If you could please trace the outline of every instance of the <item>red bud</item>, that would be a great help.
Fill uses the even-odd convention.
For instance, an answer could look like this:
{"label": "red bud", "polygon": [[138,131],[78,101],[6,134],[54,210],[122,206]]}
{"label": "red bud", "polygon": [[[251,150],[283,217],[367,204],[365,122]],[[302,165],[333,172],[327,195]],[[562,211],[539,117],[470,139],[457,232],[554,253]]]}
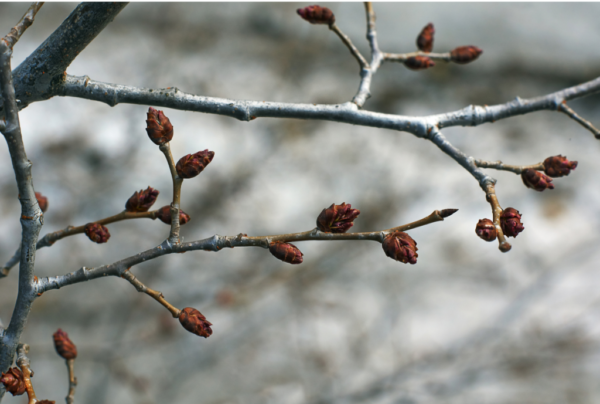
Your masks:
{"label": "red bud", "polygon": [[405,263],[416,264],[418,255],[417,252],[416,241],[410,237],[407,233],[398,231],[388,234],[384,239],[382,246],[384,251],[387,256],[395,260]]}
{"label": "red bud", "polygon": [[295,246],[293,244],[280,242],[274,242],[269,245],[269,250],[273,256],[285,262],[292,264],[301,264],[303,261],[303,255],[301,251]]}
{"label": "red bud", "polygon": [[433,47],[434,38],[435,30],[433,25],[434,24],[430,23],[423,28],[416,41],[418,49],[424,52],[431,52]]}
{"label": "red bud", "polygon": [[353,222],[361,212],[357,209],[351,209],[351,204],[342,203],[341,205],[332,204],[329,208],[323,210],[317,219],[317,226],[320,231],[332,233],[344,233],[353,226]]}
{"label": "red bud", "polygon": [[47,211],[48,207],[48,199],[40,193],[39,192],[35,192],[35,195],[39,206],[43,213],[44,212],[45,213]]}
{"label": "red bud", "polygon": [[194,154],[189,154],[181,158],[177,163],[176,168],[178,175],[182,178],[192,178],[200,174],[212,160],[215,153],[206,149],[206,150],[198,152]]}
{"label": "red bud", "polygon": [[502,213],[500,217],[500,224],[503,232],[505,236],[510,237],[515,237],[525,229],[520,220],[522,215],[515,209],[510,207],[505,209]]}
{"label": "red bud", "polygon": [[452,61],[458,64],[466,64],[471,62],[477,59],[484,51],[479,48],[474,46],[464,46],[456,48],[450,52]]}
{"label": "red bud", "polygon": [[484,219],[480,219],[476,226],[476,232],[477,236],[486,241],[490,242],[495,240],[497,236],[497,231],[495,226],[491,220],[486,218]]}
{"label": "red bud", "polygon": [[77,357],[77,348],[69,338],[66,332],[59,329],[53,334],[54,345],[58,355],[67,360],[74,359]]}
{"label": "red bud", "polygon": [[14,367],[9,369],[6,373],[1,373],[0,381],[4,386],[6,391],[10,392],[14,396],[21,395],[25,393],[26,389],[24,378],[22,373],[20,369]]}
{"label": "red bud", "polygon": [[554,185],[552,183],[552,179],[544,174],[536,170],[531,169],[527,169],[522,172],[521,176],[524,184],[528,187],[540,192],[544,191],[546,189],[554,189]]}
{"label": "red bud", "polygon": [[324,24],[331,25],[335,23],[335,17],[333,13],[330,9],[316,5],[303,8],[297,9],[297,13],[305,20],[313,24]]}
{"label": "red bud", "polygon": [[576,161],[570,161],[565,157],[561,155],[556,155],[558,156],[553,156],[546,159],[543,164],[545,173],[551,177],[560,177],[564,176],[569,175],[570,171],[576,169],[578,162]]}
{"label": "red bud", "polygon": [[421,70],[429,68],[435,66],[435,63],[429,57],[423,56],[413,56],[415,57],[410,57],[404,61],[404,65],[408,68],[412,70]]}
{"label": "red bud", "polygon": [[179,321],[186,330],[192,333],[202,337],[207,338],[212,334],[212,329],[209,327],[212,325],[200,311],[190,307],[182,309],[179,316]]}
{"label": "red bud", "polygon": [[84,229],[85,233],[89,238],[91,240],[99,244],[107,242],[110,237],[110,233],[106,227],[100,224],[96,223],[87,223]]}
{"label": "red bud", "polygon": [[147,113],[147,121],[146,119],[147,126],[146,130],[149,137],[155,144],[160,145],[171,140],[173,136],[173,127],[169,119],[165,116],[163,112],[150,107]]}
{"label": "red bud", "polygon": [[125,207],[126,211],[131,212],[147,212],[152,206],[155,202],[159,193],[159,191],[150,187],[144,190],[137,191],[130,197],[126,203]]}
{"label": "red bud", "polygon": [[[171,223],[171,219],[170,206],[166,205],[161,208],[157,211],[156,217],[164,223],[170,225]],[[190,220],[190,216],[184,212],[180,208],[179,213],[179,219],[180,225],[185,225]]]}

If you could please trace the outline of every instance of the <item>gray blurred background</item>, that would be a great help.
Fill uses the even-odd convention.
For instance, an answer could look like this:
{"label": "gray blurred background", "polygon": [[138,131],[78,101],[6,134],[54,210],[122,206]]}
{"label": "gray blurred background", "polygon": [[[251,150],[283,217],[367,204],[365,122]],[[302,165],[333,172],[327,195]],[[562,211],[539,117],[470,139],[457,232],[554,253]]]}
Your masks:
{"label": "gray blurred background", "polygon": [[[346,201],[362,211],[353,230],[380,230],[418,219],[437,209],[459,208],[451,219],[409,232],[419,245],[418,263],[412,267],[387,258],[377,242],[299,242],[305,262],[297,267],[280,262],[263,249],[238,249],[167,256],[135,267],[134,272],[145,285],[161,291],[175,307],[197,307],[213,324],[214,334],[206,340],[186,332],[164,308],[122,279],[108,278],[48,292],[35,303],[22,340],[30,344],[37,396],[62,402],[67,390],[66,366],[54,351],[51,334],[62,327],[77,345],[77,403],[200,403],[204,404],[303,403],[488,403],[600,403],[600,233],[600,145],[591,134],[561,113],[541,112],[473,128],[444,129],[449,140],[473,157],[515,164],[532,164],[559,153],[580,164],[569,177],[554,180],[557,189],[539,194],[526,188],[515,174],[494,171],[500,203],[522,211],[525,228],[507,255],[475,236],[476,220],[492,215],[476,180],[432,144],[405,133],[326,122],[264,119],[243,123],[230,118],[165,109],[176,130],[172,148],[176,158],[208,148],[217,154],[203,174],[184,183],[182,208],[193,218],[181,231],[186,240],[237,234],[262,235],[309,230],[323,208]],[[174,86],[189,93],[228,98],[313,103],[349,102],[358,87],[358,65],[337,37],[325,27],[309,25],[294,12],[309,3],[136,3],[129,5],[72,64],[67,72],[109,82],[154,88]],[[600,4],[375,3],[380,44],[386,52],[413,52],[416,35],[429,22],[436,24],[435,51],[447,51],[462,45],[477,45],[485,51],[478,61],[465,66],[441,63],[426,72],[412,72],[397,64],[384,64],[375,77],[366,110],[408,115],[425,115],[455,110],[470,104],[492,104],[541,95],[600,76]],[[119,105],[113,108],[86,100],[57,97],[28,107],[20,114],[26,147],[33,166],[35,189],[50,198],[42,234],[119,213],[132,192],[151,186],[161,191],[156,207],[167,205],[171,196],[170,176],[164,158],[144,132],[146,106]],[[159,244],[169,232],[161,221],[141,220],[110,224],[110,242],[98,246],[79,234],[38,252],[36,273],[40,278],[112,262]],[[20,242],[19,201],[7,148],[0,145],[0,260],[6,261]],[[14,50],[14,68],[47,37],[75,7],[75,3],[47,3]],[[334,11],[339,26],[366,56],[364,7],[359,3],[324,3]],[[17,270],[0,281],[0,318],[7,326],[16,296]],[[0,32],[7,33],[27,9],[27,4],[0,3]],[[599,95],[569,103],[580,114],[600,126]],[[24,403],[26,398],[5,396],[5,404]]]}

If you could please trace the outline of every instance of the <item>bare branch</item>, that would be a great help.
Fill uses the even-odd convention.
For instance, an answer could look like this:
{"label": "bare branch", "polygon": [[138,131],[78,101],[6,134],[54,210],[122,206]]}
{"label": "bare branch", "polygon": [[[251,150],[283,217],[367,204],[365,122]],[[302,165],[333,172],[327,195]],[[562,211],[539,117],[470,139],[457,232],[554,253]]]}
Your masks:
{"label": "bare branch", "polygon": [[559,106],[558,110],[564,113],[594,134],[596,139],[600,139],[600,131],[596,128],[588,121],[579,116],[579,115],[566,104],[566,101],[563,101]]}
{"label": "bare branch", "polygon": [[366,36],[370,46],[371,52],[371,60],[370,67],[373,73],[375,73],[381,64],[383,60],[383,53],[380,51],[377,39],[377,34],[375,26],[376,16],[372,6],[372,2],[364,2],[367,20],[367,32]]}
{"label": "bare branch", "polygon": [[29,359],[27,355],[29,351],[29,344],[18,344],[17,350],[17,359],[16,361],[17,365],[22,371],[27,394],[28,396],[28,404],[35,404],[36,400],[36,395],[31,382],[31,377],[33,374],[30,367],[30,363]]}
{"label": "bare branch", "polygon": [[157,301],[166,308],[167,308],[174,318],[178,318],[181,312],[181,310],[175,307],[166,301],[162,293],[149,288],[141,282],[128,270],[125,270],[121,276],[123,278],[127,280],[135,287],[138,292],[145,293],[150,296]]}
{"label": "bare branch", "polygon": [[44,2],[37,2],[32,4],[17,25],[11,29],[10,33],[6,35],[4,39],[7,43],[7,44],[11,50],[28,27],[31,26],[34,20],[35,16],[42,6],[43,6]]}
{"label": "bare branch", "polygon": [[180,220],[179,215],[180,209],[181,189],[183,181],[183,178],[179,177],[171,151],[169,141],[160,146],[160,148],[167,160],[172,178],[173,184],[173,200],[171,206],[171,228],[169,238],[169,243],[178,244],[180,241],[179,237],[180,225]]}
{"label": "bare branch", "polygon": [[483,168],[489,168],[498,170],[509,171],[519,175],[526,169],[531,169],[540,171],[544,171],[544,166],[543,162],[531,165],[526,166],[522,166],[510,165],[504,164],[500,161],[491,162],[482,160],[474,160],[474,164],[478,167]]}
{"label": "bare branch", "polygon": [[499,244],[499,250],[503,252],[507,252],[511,249],[511,245],[507,242],[500,224],[500,216],[503,211],[497,199],[495,192],[495,188],[494,184],[488,184],[486,191],[486,199],[490,204],[492,208],[493,218],[493,222],[497,232],[497,237]]}
{"label": "bare branch", "polygon": [[329,26],[330,30],[336,33],[342,41],[348,48],[352,54],[357,60],[362,70],[363,69],[369,69],[369,64],[352,42],[350,38],[342,32],[340,28],[334,23]]}
{"label": "bare branch", "polygon": [[409,57],[423,56],[427,57],[433,60],[436,60],[450,62],[451,60],[451,56],[450,52],[444,53],[431,53],[419,51],[414,52],[401,54],[389,53],[384,53],[383,57],[385,61],[398,62],[402,63],[406,61]]}
{"label": "bare branch", "polygon": [[68,394],[65,399],[67,404],[74,404],[74,396],[77,384],[77,378],[75,377],[74,366],[75,359],[66,359],[66,363],[68,371],[69,385],[69,389]]}

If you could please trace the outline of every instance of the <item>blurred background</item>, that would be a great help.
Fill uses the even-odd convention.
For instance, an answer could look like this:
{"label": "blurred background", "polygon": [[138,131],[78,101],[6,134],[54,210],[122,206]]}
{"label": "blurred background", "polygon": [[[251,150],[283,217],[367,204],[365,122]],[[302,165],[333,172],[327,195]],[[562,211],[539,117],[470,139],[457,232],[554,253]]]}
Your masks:
{"label": "blurred background", "polygon": [[[442,403],[600,403],[600,231],[600,145],[591,134],[561,113],[540,112],[474,128],[444,129],[450,142],[476,158],[531,165],[558,153],[580,162],[576,172],[554,181],[556,189],[540,193],[525,188],[518,175],[492,171],[501,205],[520,210],[525,228],[506,255],[474,235],[477,220],[492,215],[478,184],[467,172],[430,143],[406,133],[320,121],[260,119],[247,123],[224,117],[166,109],[175,131],[172,147],[175,158],[209,148],[217,155],[200,177],[184,182],[182,207],[193,219],[181,229],[186,241],[221,235],[264,235],[309,230],[324,207],[345,202],[361,210],[353,231],[379,230],[420,219],[436,209],[459,208],[450,219],[409,232],[419,246],[418,264],[411,266],[388,259],[377,242],[301,242],[305,262],[295,267],[277,260],[266,250],[241,248],[167,256],[135,267],[132,272],[149,287],[161,291],[174,306],[198,308],[213,324],[213,335],[206,340],[186,332],[161,305],[120,278],[108,278],[48,292],[35,302],[22,340],[30,344],[37,396],[61,402],[67,393],[67,371],[53,347],[52,333],[61,327],[78,346],[76,402],[91,404],[116,403],[288,404],[347,403],[407,404]],[[114,83],[157,88],[176,86],[184,92],[224,98],[312,103],[349,102],[359,86],[359,66],[339,39],[325,27],[310,25],[295,14],[305,3],[133,3],[128,6],[69,67],[68,73]],[[436,30],[434,51],[443,52],[464,45],[476,45],[485,51],[475,63],[464,66],[439,62],[435,68],[418,73],[388,62],[376,74],[365,110],[407,115],[425,115],[541,95],[599,77],[600,4],[376,3],[378,35],[383,52],[411,52],[421,28],[432,21]],[[72,225],[79,225],[120,212],[133,192],[151,186],[161,191],[156,207],[170,203],[171,182],[164,156],[145,134],[146,106],[120,105],[113,108],[86,100],[56,97],[30,106],[20,113],[26,148],[32,162],[35,188],[50,199],[41,235]],[[93,244],[84,234],[68,238],[38,252],[36,270],[38,278],[110,263],[158,245],[170,229],[160,221],[140,220],[108,225],[112,236],[106,245]],[[19,204],[7,147],[0,145],[0,261],[10,259],[20,241]],[[14,69],[75,9],[75,3],[47,3],[14,50]],[[367,56],[364,8],[360,3],[323,3],[334,11],[338,25]],[[16,297],[17,269],[0,282],[0,319],[7,326]],[[0,26],[6,34],[28,8],[22,3],[0,3]],[[569,106],[599,126],[598,95],[571,102]],[[25,403],[25,397],[5,396],[6,404]]]}

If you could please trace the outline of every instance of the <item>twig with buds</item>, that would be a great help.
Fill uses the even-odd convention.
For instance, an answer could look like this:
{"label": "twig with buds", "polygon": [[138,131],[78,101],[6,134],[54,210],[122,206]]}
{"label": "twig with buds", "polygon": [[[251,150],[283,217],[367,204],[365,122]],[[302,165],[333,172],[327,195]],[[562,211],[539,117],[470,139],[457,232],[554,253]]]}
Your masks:
{"label": "twig with buds", "polygon": [[74,363],[77,356],[77,349],[75,345],[64,331],[58,329],[53,335],[54,344],[57,354],[65,360],[68,372],[69,385],[68,394],[65,399],[67,404],[73,404],[75,391],[77,384],[77,380],[74,371]]}
{"label": "twig with buds", "polygon": [[559,104],[558,110],[564,113],[584,127],[593,133],[596,139],[600,139],[600,131],[596,128],[588,121],[584,119],[580,116],[566,104],[566,100]]}
{"label": "twig with buds", "polygon": [[502,161],[497,161],[493,162],[481,160],[474,160],[474,164],[478,167],[483,168],[487,168],[505,171],[509,171],[517,174],[521,174],[524,170],[528,169],[539,170],[543,170],[544,166],[543,162],[531,165],[525,166],[510,165],[502,163]]}
{"label": "twig with buds", "polygon": [[32,25],[34,20],[35,16],[42,6],[43,6],[44,2],[37,2],[32,4],[17,25],[11,29],[10,33],[4,38],[6,41],[10,49],[14,48],[13,47],[27,28]]}
{"label": "twig with buds", "polygon": [[27,355],[29,351],[29,344],[19,344],[17,348],[17,355],[16,364],[20,369],[22,374],[23,382],[26,392],[28,396],[28,403],[33,404],[37,401],[35,392],[32,385],[31,380],[32,375],[33,377],[33,372],[30,367],[30,363],[29,359]]}
{"label": "twig with buds", "polygon": [[181,312],[181,311],[172,305],[168,302],[166,300],[161,292],[151,289],[146,286],[140,281],[127,269],[121,276],[123,278],[130,282],[134,286],[138,292],[147,294],[157,301],[167,309],[172,314],[174,318],[178,318]]}
{"label": "twig with buds", "polygon": [[503,252],[507,252],[511,249],[511,245],[506,240],[501,223],[501,218],[503,211],[499,203],[495,193],[495,186],[492,184],[488,184],[486,191],[486,199],[490,204],[492,209],[493,217],[493,222],[496,232],[499,244],[499,249]]}
{"label": "twig with buds", "polygon": [[171,218],[171,228],[169,237],[169,241],[176,244],[179,243],[180,222],[179,218],[181,195],[181,188],[184,180],[178,175],[173,157],[170,148],[169,141],[160,146],[160,149],[165,156],[171,173],[173,185],[173,198],[170,210]]}

